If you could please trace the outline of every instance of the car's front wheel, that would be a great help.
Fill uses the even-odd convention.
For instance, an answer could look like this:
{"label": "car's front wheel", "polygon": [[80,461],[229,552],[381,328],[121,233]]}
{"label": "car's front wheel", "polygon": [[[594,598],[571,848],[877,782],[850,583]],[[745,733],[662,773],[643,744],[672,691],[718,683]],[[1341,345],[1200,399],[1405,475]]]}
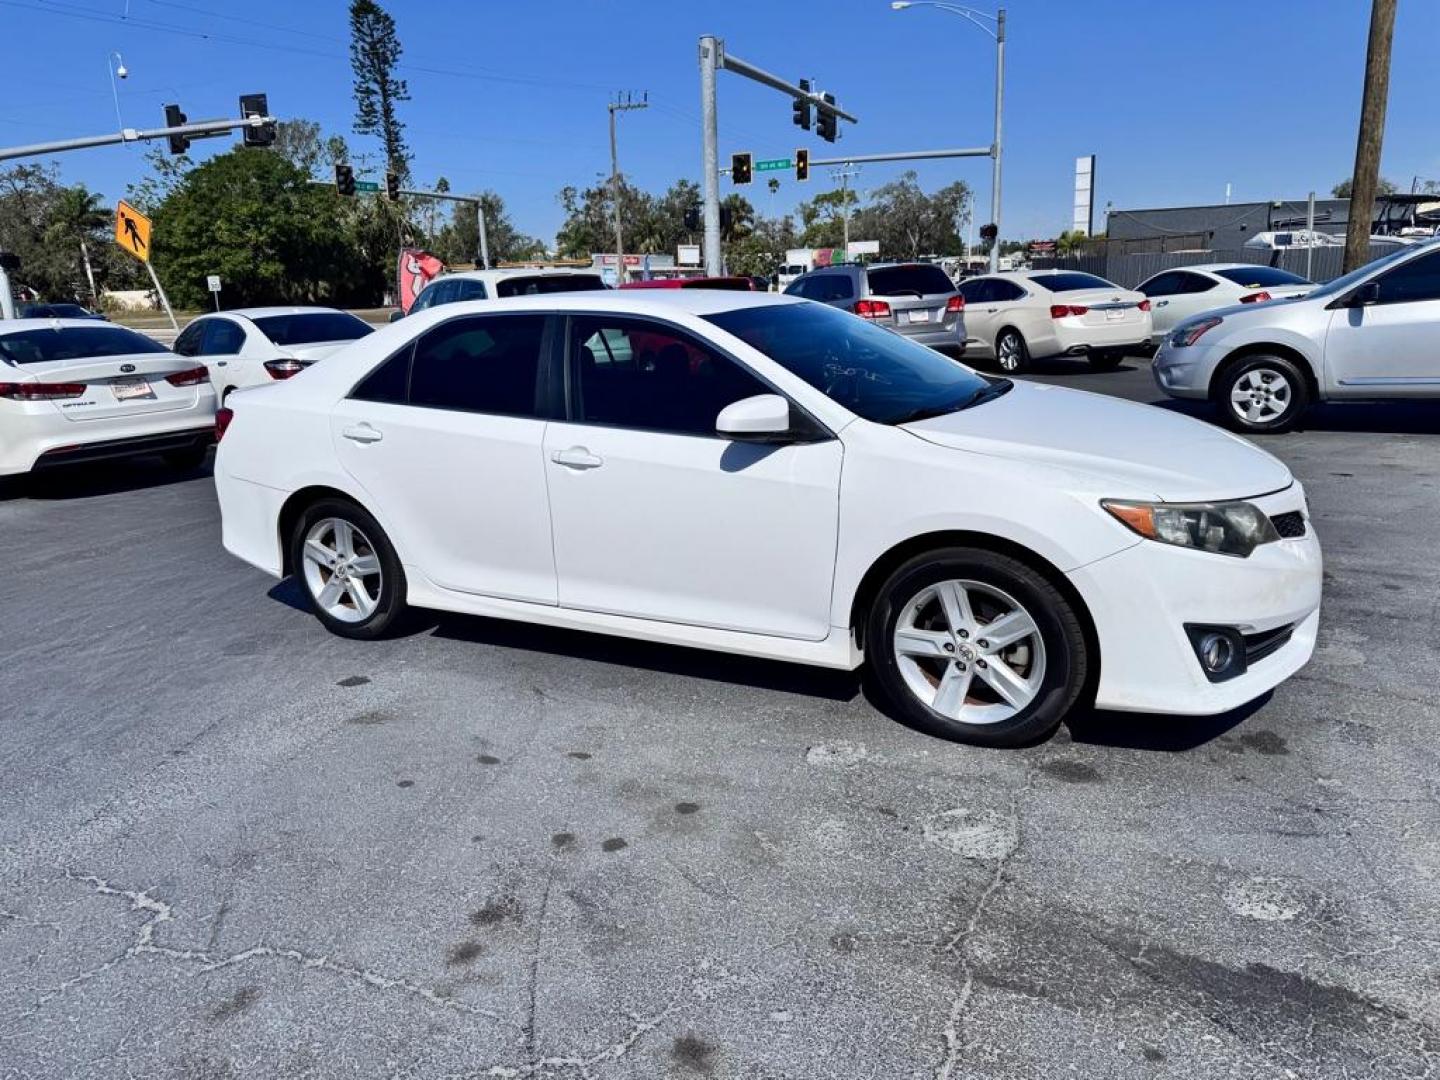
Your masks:
{"label": "car's front wheel", "polygon": [[372,516],[355,504],[337,499],[326,499],[311,505],[296,524],[291,539],[291,563],[305,590],[320,621],[334,634],[348,638],[375,639],[394,628],[405,613],[405,580],[399,560],[387,536]]}
{"label": "car's front wheel", "polygon": [[996,357],[999,368],[1008,374],[1022,373],[1029,365],[1030,358],[1028,348],[1022,335],[1011,327],[1000,332],[996,340]]}
{"label": "car's front wheel", "polygon": [[984,549],[950,548],[921,554],[897,568],[880,589],[866,622],[865,651],[878,685],[906,720],[940,737],[989,746],[1022,746],[1054,731],[1078,700],[1085,685],[1089,660],[1079,616],[1064,595],[1042,575],[1016,559]]}
{"label": "car's front wheel", "polygon": [[1229,425],[1244,433],[1275,433],[1293,428],[1308,405],[1309,397],[1308,385],[1301,371],[1293,361],[1283,356],[1257,354],[1245,358],[1227,369],[1216,383],[1214,393],[1215,403],[1222,411]]}

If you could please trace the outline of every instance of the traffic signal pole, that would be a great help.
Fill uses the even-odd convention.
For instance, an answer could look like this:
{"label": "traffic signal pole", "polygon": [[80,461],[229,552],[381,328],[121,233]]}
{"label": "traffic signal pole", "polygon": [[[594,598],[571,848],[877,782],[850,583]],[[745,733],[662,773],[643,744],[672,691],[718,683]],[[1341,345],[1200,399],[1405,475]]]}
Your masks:
{"label": "traffic signal pole", "polygon": [[411,190],[402,189],[397,193],[402,196],[424,198],[473,205],[476,213],[478,237],[480,249],[478,263],[480,269],[488,269],[490,264],[486,224],[482,200],[477,196],[456,195],[446,192]]}
{"label": "traffic signal pole", "polygon": [[835,117],[858,123],[857,118],[834,104],[833,98],[788,82],[756,66],[727,53],[721,40],[711,35],[704,35],[699,42],[702,107],[702,166],[705,268],[709,276],[723,275],[721,248],[719,193],[719,164],[716,95],[716,77],[719,70],[726,70],[779,91],[799,101],[807,102]]}
{"label": "traffic signal pole", "polygon": [[251,128],[258,129],[277,122],[273,116],[252,116],[239,119],[206,121],[156,129],[141,130],[127,128],[115,133],[8,148],[0,148],[0,161],[24,157],[41,156],[102,146],[175,137],[202,137],[221,134],[232,130]]}

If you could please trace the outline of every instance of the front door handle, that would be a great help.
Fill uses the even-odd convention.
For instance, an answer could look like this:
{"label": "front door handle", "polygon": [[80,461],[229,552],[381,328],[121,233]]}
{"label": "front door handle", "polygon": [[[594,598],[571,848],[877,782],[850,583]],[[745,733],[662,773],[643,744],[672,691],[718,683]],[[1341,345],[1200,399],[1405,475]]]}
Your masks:
{"label": "front door handle", "polygon": [[590,452],[584,447],[577,446],[565,450],[553,452],[550,459],[555,463],[570,468],[580,470],[586,470],[603,466],[603,458]]}
{"label": "front door handle", "polygon": [[993,307],[985,309],[987,313],[991,313],[991,314],[995,313],[998,309]]}
{"label": "front door handle", "polygon": [[1157,308],[1167,306],[1169,302],[1168,300],[1160,300],[1155,305]]}
{"label": "front door handle", "polygon": [[379,442],[383,437],[383,433],[366,423],[361,424],[347,428],[342,431],[343,437],[360,444],[367,444]]}

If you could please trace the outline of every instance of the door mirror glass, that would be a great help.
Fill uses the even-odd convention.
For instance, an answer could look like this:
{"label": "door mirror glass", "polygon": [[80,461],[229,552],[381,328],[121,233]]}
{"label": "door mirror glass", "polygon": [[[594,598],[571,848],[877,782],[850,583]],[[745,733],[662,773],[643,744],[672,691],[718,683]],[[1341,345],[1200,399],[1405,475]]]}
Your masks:
{"label": "door mirror glass", "polygon": [[737,441],[759,441],[763,442],[782,441],[791,433],[789,402],[778,394],[760,394],[731,403],[720,412],[716,422],[716,431],[720,436]]}
{"label": "door mirror glass", "polygon": [[1380,282],[1372,280],[1360,286],[1352,292],[1347,300],[1347,306],[1354,307],[1362,307],[1374,305],[1379,302],[1381,294]]}

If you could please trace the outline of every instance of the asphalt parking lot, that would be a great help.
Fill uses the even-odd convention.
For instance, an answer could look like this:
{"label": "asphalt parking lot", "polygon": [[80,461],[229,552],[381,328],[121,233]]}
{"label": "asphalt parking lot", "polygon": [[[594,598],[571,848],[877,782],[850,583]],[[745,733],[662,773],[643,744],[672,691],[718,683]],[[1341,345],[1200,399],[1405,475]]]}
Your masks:
{"label": "asphalt parking lot", "polygon": [[[1303,432],[1264,440],[1306,483],[1328,564],[1321,644],[1310,667],[1252,709],[1212,720],[1088,714],[1044,744],[1012,753],[950,745],[906,729],[875,709],[857,677],[447,615],[403,639],[365,645],[332,637],[298,607],[298,595],[224,553],[209,473],[176,478],[157,463],[123,464],[11,486],[0,499],[0,972],[0,1077],[736,1077],[1235,1078],[1420,1078],[1440,1071],[1440,418],[1435,405],[1320,409]],[[1142,361],[1109,375],[1062,363],[1040,378],[1148,401],[1158,399]]]}

